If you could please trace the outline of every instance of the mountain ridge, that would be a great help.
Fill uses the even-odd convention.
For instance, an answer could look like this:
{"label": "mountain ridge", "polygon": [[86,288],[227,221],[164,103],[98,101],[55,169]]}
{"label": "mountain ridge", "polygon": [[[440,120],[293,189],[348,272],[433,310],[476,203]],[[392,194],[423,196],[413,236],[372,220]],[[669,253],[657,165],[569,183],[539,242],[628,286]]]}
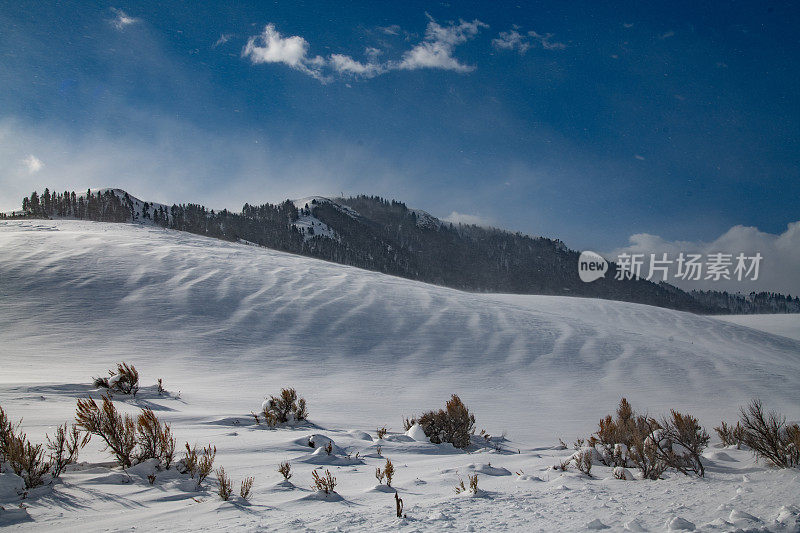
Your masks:
{"label": "mountain ridge", "polygon": [[[653,283],[644,279],[617,280],[610,275],[590,283],[581,282],[578,275],[578,252],[569,248],[560,240],[474,225],[448,223],[422,210],[409,208],[402,202],[374,196],[337,197],[311,196],[278,204],[244,205],[240,213],[210,210],[199,204],[163,204],[141,200],[118,188],[89,189],[81,195],[74,192],[33,194],[23,199],[23,211],[12,213],[12,217],[69,218],[148,224],[234,241],[244,242],[402,277],[473,292],[580,296],[647,304],[704,314],[742,314],[760,312],[800,312],[800,299],[769,293],[761,293],[747,297],[725,293],[687,292],[666,283]],[[613,272],[617,266],[611,262],[608,271]]]}

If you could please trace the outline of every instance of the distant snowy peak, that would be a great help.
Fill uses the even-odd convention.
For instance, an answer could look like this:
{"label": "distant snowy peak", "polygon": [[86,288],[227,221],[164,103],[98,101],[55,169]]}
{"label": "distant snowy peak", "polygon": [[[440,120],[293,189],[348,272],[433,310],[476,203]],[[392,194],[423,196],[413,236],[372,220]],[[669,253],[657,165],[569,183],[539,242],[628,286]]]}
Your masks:
{"label": "distant snowy peak", "polygon": [[425,211],[417,209],[409,209],[409,211],[415,214],[417,218],[417,226],[422,227],[434,229],[438,229],[442,225],[442,221],[436,217],[430,214]]}
{"label": "distant snowy peak", "polygon": [[291,201],[299,211],[299,218],[293,225],[302,231],[305,240],[320,236],[341,240],[338,234],[329,226],[314,216],[314,209],[316,206],[324,203],[334,205],[341,208],[340,206],[328,198],[317,196],[310,196]]}
{"label": "distant snowy peak", "polygon": [[[131,209],[133,221],[142,223],[151,224],[155,223],[153,215],[155,211],[162,211],[169,220],[170,218],[170,206],[154,202],[148,202],[131,195],[125,190],[117,188],[93,188],[88,191],[94,195],[104,195],[110,192],[116,196]],[[85,198],[86,194],[79,194],[78,198]]]}
{"label": "distant snowy peak", "polygon": [[307,207],[312,210],[315,205],[327,204],[331,205],[340,211],[354,218],[359,218],[361,215],[353,209],[334,199],[321,196],[310,196],[295,200],[291,200],[298,209],[301,209]]}

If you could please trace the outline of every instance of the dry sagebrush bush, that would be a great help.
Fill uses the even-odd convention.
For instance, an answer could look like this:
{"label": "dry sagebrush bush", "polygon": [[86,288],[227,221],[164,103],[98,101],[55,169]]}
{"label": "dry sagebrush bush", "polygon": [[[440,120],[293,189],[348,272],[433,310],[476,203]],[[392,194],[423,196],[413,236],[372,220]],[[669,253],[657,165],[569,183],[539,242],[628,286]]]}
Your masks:
{"label": "dry sagebrush bush", "polygon": [[788,468],[800,465],[800,427],[796,424],[787,425],[785,416],[773,410],[766,412],[761,401],[755,398],[746,408],[742,407],[740,413],[742,432],[742,441],[759,457],[764,459],[774,466],[781,468]]}
{"label": "dry sagebrush bush", "polygon": [[246,477],[241,483],[240,488],[240,496],[243,500],[247,501],[249,499],[254,482],[254,477]]}
{"label": "dry sagebrush bush", "polygon": [[[131,394],[135,396],[139,389],[139,375],[134,365],[130,365],[126,362],[122,362],[117,364],[116,370],[112,369],[108,371],[110,377],[98,377],[93,379],[93,385],[98,388],[106,388],[124,394]],[[159,380],[159,395],[163,390],[161,384],[161,380]]]}
{"label": "dry sagebrush bush", "polygon": [[463,479],[459,479],[459,483],[456,485],[455,490],[456,494],[460,494],[468,491],[473,494],[478,494],[478,474],[468,475],[469,485],[468,489],[465,487]]}
{"label": "dry sagebrush bush", "polygon": [[26,434],[17,432],[16,434],[12,434],[7,445],[6,455],[6,459],[15,473],[23,479],[26,488],[31,488],[36,487],[42,484],[44,475],[50,470],[50,464],[44,459],[44,450],[42,444],[33,444],[27,438]]}
{"label": "dry sagebrush bush", "polygon": [[693,473],[704,478],[704,467],[701,460],[701,454],[708,444],[710,438],[705,429],[701,427],[695,417],[672,410],[670,417],[664,417],[660,423],[660,430],[651,431],[652,439],[655,445],[658,458],[669,467],[687,475]]}
{"label": "dry sagebrush bush", "polygon": [[386,426],[383,426],[376,429],[376,432],[378,439],[382,439],[386,437],[388,430]]}
{"label": "dry sagebrush bush", "polygon": [[139,448],[137,455],[137,460],[142,461],[153,458],[159,459],[164,464],[166,469],[169,469],[174,457],[176,441],[171,431],[171,427],[167,424],[162,424],[150,408],[145,408],[141,414],[137,417],[137,439]]}
{"label": "dry sagebrush bush", "polygon": [[104,395],[101,408],[90,398],[77,400],[76,424],[79,428],[91,435],[96,435],[104,441],[106,448],[111,451],[119,465],[125,468],[130,467],[133,462],[133,453],[137,443],[136,436],[136,423],[130,415],[122,415],[116,409],[113,403],[108,397]]}
{"label": "dry sagebrush bush", "polygon": [[216,471],[216,473],[218,484],[218,493],[220,497],[223,501],[228,501],[232,494],[233,490],[230,478],[227,476],[223,467],[219,467]]}
{"label": "dry sagebrush bush", "polygon": [[739,421],[737,421],[735,426],[728,425],[725,421],[722,421],[720,426],[714,428],[724,446],[736,446],[737,449],[740,449],[743,443],[744,431]]}
{"label": "dry sagebrush bush", "polygon": [[593,464],[592,457],[592,453],[588,450],[583,449],[579,451],[575,457],[575,462],[577,467],[579,471],[580,471],[591,478],[591,469]]}
{"label": "dry sagebrush bush", "polygon": [[425,412],[417,421],[430,441],[437,444],[447,442],[451,443],[455,448],[467,448],[474,433],[475,418],[457,395],[453,394],[450,400],[446,402],[445,410]]}
{"label": "dry sagebrush bush", "polygon": [[190,447],[187,441],[185,444],[185,455],[181,462],[183,473],[188,473],[192,479],[197,479],[197,487],[200,487],[202,483],[212,471],[216,453],[216,448],[210,444],[199,452],[196,446]]}
{"label": "dry sagebrush bush", "polygon": [[68,427],[67,422],[62,425],[57,427],[55,436],[51,439],[49,435],[46,436],[50,460],[51,472],[54,478],[58,478],[67,465],[75,463],[78,457],[79,451],[82,448],[89,442],[90,434],[81,435],[77,425],[74,424]]}
{"label": "dry sagebrush bush", "polygon": [[322,491],[325,495],[335,492],[336,480],[331,474],[329,470],[326,469],[325,476],[320,476],[316,470],[312,471],[313,484],[313,488],[318,491]]}
{"label": "dry sagebrush bush", "polygon": [[383,469],[379,468],[376,469],[376,477],[381,484],[385,478],[386,481],[386,485],[391,488],[391,485],[395,470],[393,464],[387,457],[385,465]]}
{"label": "dry sagebrush bush", "polygon": [[278,472],[281,473],[285,481],[288,481],[292,476],[291,467],[288,461],[283,461],[285,462],[281,462],[278,468]]}
{"label": "dry sagebrush bush", "polygon": [[307,420],[308,414],[305,398],[299,398],[294,388],[283,388],[278,396],[272,396],[264,402],[263,409],[263,416],[268,425],[273,426],[282,423],[293,421],[302,421]]}
{"label": "dry sagebrush bush", "polygon": [[1,406],[0,407],[0,471],[2,471],[2,464],[7,461],[9,449],[11,444],[11,440],[14,434],[15,427],[11,422],[9,418]]}

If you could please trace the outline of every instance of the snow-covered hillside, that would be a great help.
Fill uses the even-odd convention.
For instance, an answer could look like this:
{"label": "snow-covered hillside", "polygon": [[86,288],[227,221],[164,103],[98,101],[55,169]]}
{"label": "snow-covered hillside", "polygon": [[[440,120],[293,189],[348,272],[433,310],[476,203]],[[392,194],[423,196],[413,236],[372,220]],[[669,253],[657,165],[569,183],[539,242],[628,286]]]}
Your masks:
{"label": "snow-covered hillside", "polygon": [[[707,427],[735,418],[738,407],[756,396],[795,419],[800,418],[800,341],[682,312],[605,300],[521,295],[471,294],[288,254],[142,225],[33,220],[0,222],[0,403],[36,440],[73,415],[75,399],[87,393],[90,379],[123,359],[136,365],[146,386],[159,377],[180,399],[144,398],[127,404],[147,403],[173,424],[180,440],[217,444],[219,462],[237,478],[256,475],[254,505],[246,509],[223,504],[208,496],[180,499],[174,487],[151,488],[146,482],[110,489],[116,496],[99,502],[91,491],[113,483],[113,475],[96,470],[73,474],[43,502],[30,501],[28,528],[78,528],[89,512],[96,526],[121,529],[127,522],[115,512],[124,509],[151,527],[172,529],[224,526],[365,530],[395,527],[391,496],[371,489],[380,457],[335,470],[346,505],[297,501],[302,494],[277,490],[276,463],[308,454],[298,443],[310,432],[331,435],[338,445],[369,454],[379,444],[400,461],[397,482],[411,518],[402,524],[409,530],[496,527],[577,530],[595,518],[619,530],[626,521],[657,528],[678,515],[700,524],[723,516],[729,522],[747,510],[765,524],[777,517],[780,505],[799,505],[797,473],[773,473],[754,468],[747,452],[716,452],[709,481],[674,478],[653,485],[604,480],[588,481],[546,470],[560,453],[551,449],[561,436],[567,442],[595,431],[596,421],[626,395],[637,409],[659,415],[672,407],[696,414]],[[506,430],[511,456],[488,451],[468,455],[396,439],[378,443],[350,430],[369,431],[382,424],[400,433],[402,416],[438,407],[455,391],[476,414],[477,426],[497,435]],[[269,394],[292,385],[307,399],[315,429],[263,431],[252,428],[249,414]],[[487,499],[460,499],[451,492],[455,479],[481,471]],[[296,482],[308,488],[311,464],[300,462]],[[96,461],[106,457],[94,440],[84,458]]]}
{"label": "snow-covered hillside", "polygon": [[773,334],[788,337],[800,341],[800,314],[787,314],[771,315],[757,314],[755,315],[723,315],[715,316],[717,319],[763,331]]}

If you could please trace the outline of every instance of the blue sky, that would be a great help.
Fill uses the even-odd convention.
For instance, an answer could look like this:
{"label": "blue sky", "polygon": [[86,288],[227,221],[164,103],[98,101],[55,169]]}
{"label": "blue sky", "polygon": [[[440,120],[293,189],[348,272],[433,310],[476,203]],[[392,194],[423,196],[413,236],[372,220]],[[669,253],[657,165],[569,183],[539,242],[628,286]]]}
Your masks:
{"label": "blue sky", "polygon": [[17,208],[22,194],[49,185],[64,190],[117,185],[142,198],[170,203],[192,201],[219,208],[317,194],[379,194],[454,220],[476,220],[523,232],[561,238],[571,247],[609,250],[626,244],[631,235],[646,233],[670,241],[713,241],[738,224],[776,236],[800,218],[800,72],[800,9],[796,2],[640,2],[434,3],[188,2],[23,2],[0,5],[0,209]]}

